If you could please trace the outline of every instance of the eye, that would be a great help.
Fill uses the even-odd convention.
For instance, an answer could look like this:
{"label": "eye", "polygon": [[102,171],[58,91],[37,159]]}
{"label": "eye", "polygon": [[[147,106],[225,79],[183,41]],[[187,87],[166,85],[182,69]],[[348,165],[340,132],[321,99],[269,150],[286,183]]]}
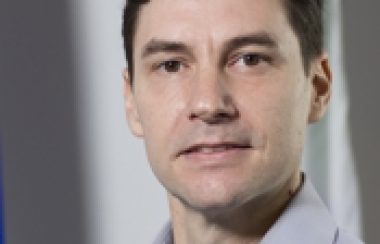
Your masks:
{"label": "eye", "polygon": [[256,54],[247,54],[242,56],[242,61],[245,65],[250,66],[259,64],[262,59],[262,57]]}
{"label": "eye", "polygon": [[180,61],[174,60],[167,60],[169,61],[165,61],[159,64],[158,67],[160,69],[164,69],[166,72],[171,73],[179,72],[181,68],[182,64]]}
{"label": "eye", "polygon": [[233,64],[248,66],[256,66],[260,64],[262,62],[270,62],[270,57],[261,54],[253,53],[248,53],[237,57],[234,61]]}

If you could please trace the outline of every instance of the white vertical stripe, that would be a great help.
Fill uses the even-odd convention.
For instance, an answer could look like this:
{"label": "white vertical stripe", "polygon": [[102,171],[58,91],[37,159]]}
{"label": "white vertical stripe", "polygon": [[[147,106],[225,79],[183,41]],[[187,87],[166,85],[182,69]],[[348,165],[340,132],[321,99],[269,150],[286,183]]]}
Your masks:
{"label": "white vertical stripe", "polygon": [[88,244],[108,244],[147,243],[151,242],[159,228],[167,219],[167,209],[164,191],[156,181],[152,174],[147,162],[142,142],[132,137],[127,127],[124,110],[122,75],[122,71],[125,66],[122,44],[121,31],[121,19],[124,0],[82,0],[72,2],[77,38],[76,48],[78,57],[79,77],[78,89],[80,122],[82,135],[83,159],[85,163],[84,173],[87,193],[86,200]]}

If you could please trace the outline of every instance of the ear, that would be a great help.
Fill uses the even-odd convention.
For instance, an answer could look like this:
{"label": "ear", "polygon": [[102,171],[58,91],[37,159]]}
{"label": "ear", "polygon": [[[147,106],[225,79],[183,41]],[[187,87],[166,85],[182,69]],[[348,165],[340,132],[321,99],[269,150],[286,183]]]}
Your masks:
{"label": "ear", "polygon": [[325,113],[330,99],[332,86],[332,77],[331,70],[327,54],[325,52],[321,55],[312,62],[310,69],[310,75],[312,83],[311,106],[308,119],[309,123],[313,123],[318,121],[322,118]]}
{"label": "ear", "polygon": [[124,93],[125,103],[126,115],[129,127],[133,134],[138,137],[142,137],[143,135],[143,131],[141,123],[140,118],[136,104],[133,88],[132,81],[130,77],[129,72],[126,70],[123,71],[124,83]]}

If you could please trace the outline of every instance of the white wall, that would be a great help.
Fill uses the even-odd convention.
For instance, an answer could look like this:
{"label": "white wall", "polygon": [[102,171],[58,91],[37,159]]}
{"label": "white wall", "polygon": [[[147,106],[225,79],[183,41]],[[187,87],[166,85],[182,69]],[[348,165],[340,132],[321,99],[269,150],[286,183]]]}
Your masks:
{"label": "white wall", "polygon": [[86,201],[88,208],[86,212],[87,218],[88,241],[92,244],[150,243],[161,227],[168,219],[166,200],[164,191],[153,176],[147,162],[142,142],[131,135],[127,126],[124,110],[122,72],[125,66],[125,61],[121,35],[121,20],[123,5],[123,0],[84,0],[82,1],[72,1],[76,19],[77,49],[79,73],[79,108],[80,128],[82,139],[84,170],[87,194]]}

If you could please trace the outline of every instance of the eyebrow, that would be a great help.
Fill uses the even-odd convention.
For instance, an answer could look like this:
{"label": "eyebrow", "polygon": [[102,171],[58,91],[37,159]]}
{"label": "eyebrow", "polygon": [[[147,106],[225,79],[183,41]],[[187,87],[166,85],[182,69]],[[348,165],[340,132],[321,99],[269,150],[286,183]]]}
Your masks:
{"label": "eyebrow", "polygon": [[163,52],[184,53],[188,55],[191,55],[191,48],[185,44],[180,42],[171,41],[163,40],[151,39],[144,47],[142,53],[142,58],[145,58],[149,56],[153,55],[157,53]]}
{"label": "eyebrow", "polygon": [[277,44],[275,40],[268,33],[264,32],[259,32],[261,33],[256,33],[245,35],[238,36],[233,38],[226,42],[224,46],[224,51],[227,51],[241,47],[249,45],[254,45],[263,46],[271,48],[273,48],[277,47]]}

